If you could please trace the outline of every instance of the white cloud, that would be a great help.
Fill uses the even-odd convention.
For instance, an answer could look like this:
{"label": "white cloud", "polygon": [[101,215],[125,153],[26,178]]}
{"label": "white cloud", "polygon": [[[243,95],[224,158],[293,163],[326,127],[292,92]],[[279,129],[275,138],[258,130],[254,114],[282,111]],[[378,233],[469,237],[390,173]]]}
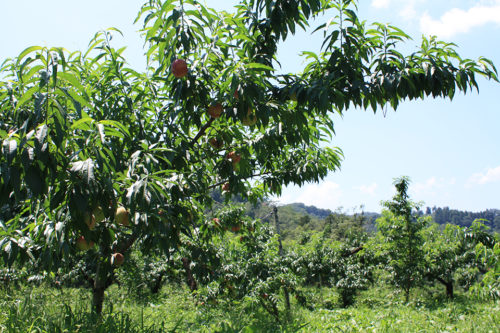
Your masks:
{"label": "white cloud", "polygon": [[491,23],[495,23],[500,24],[500,0],[482,2],[467,10],[456,8],[451,9],[445,13],[437,20],[433,19],[427,12],[420,19],[420,28],[423,33],[429,35],[436,35],[442,38],[448,38],[460,33],[465,33],[476,27]]}
{"label": "white cloud", "polygon": [[417,12],[415,8],[415,5],[416,1],[407,1],[405,4],[405,5],[401,11],[400,9],[399,15],[405,19],[407,20],[411,20],[415,18],[417,14]]}
{"label": "white cloud", "polygon": [[412,187],[414,191],[418,194],[431,191],[438,186],[438,181],[436,177],[432,177],[423,182],[418,182]]}
{"label": "white cloud", "polygon": [[396,12],[402,17],[406,20],[414,20],[417,15],[417,11],[416,7],[419,6],[428,1],[429,0],[408,0],[404,1],[382,0],[372,0],[371,6],[380,9],[385,9],[390,7],[392,11]]}
{"label": "white cloud", "polygon": [[353,189],[357,190],[363,193],[363,194],[367,194],[371,196],[375,196],[375,192],[378,186],[376,183],[372,183],[371,185],[364,185],[353,187]]}
{"label": "white cloud", "polygon": [[319,184],[308,184],[296,191],[296,194],[289,193],[279,198],[279,202],[284,203],[300,202],[309,205],[313,205],[319,208],[335,210],[338,207],[343,205],[340,203],[343,193],[340,187],[340,185],[331,181],[325,181]]}
{"label": "white cloud", "polygon": [[473,184],[477,184],[482,185],[488,183],[500,181],[500,166],[497,166],[499,167],[487,169],[485,173],[477,173],[475,174],[471,177],[470,178],[468,182],[469,185]]}
{"label": "white cloud", "polygon": [[371,5],[376,8],[387,8],[390,4],[391,0],[372,0],[372,1]]}
{"label": "white cloud", "polygon": [[418,182],[409,188],[418,196],[427,195],[435,196],[439,194],[439,195],[443,195],[444,192],[446,192],[447,187],[455,185],[456,179],[454,178],[446,179],[442,177],[438,178],[432,177],[422,182]]}

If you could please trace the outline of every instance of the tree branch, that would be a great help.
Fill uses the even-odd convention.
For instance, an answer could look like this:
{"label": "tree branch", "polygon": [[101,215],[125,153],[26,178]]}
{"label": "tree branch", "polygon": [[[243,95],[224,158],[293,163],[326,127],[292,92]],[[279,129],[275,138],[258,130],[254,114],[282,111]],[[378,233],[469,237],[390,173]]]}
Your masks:
{"label": "tree branch", "polygon": [[447,286],[447,282],[445,280],[438,276],[435,277],[437,281],[438,281],[444,285]]}
{"label": "tree branch", "polygon": [[365,247],[362,246],[360,246],[348,252],[343,254],[343,257],[349,257],[359,252]]}
{"label": "tree branch", "polygon": [[118,252],[123,254],[128,251],[135,241],[137,240],[138,236],[138,235],[134,233],[134,234],[130,235],[132,236],[120,244],[113,248],[113,252]]}
{"label": "tree branch", "polygon": [[211,117],[207,123],[203,126],[202,127],[198,133],[192,140],[190,143],[191,146],[205,133],[206,129],[210,127],[213,122],[215,118],[213,118]]}
{"label": "tree branch", "polygon": [[260,303],[268,313],[274,317],[278,323],[280,323],[279,314],[277,309],[275,305],[273,304],[272,306],[268,306],[262,296],[259,296],[259,301]]}
{"label": "tree branch", "polygon": [[[249,176],[241,178],[242,180],[250,178],[258,177],[268,175],[273,173],[269,171],[270,172],[266,172],[257,174],[253,174]],[[211,189],[219,186],[222,185],[228,181],[229,180],[224,180],[222,181],[221,181],[209,186],[208,189]]]}

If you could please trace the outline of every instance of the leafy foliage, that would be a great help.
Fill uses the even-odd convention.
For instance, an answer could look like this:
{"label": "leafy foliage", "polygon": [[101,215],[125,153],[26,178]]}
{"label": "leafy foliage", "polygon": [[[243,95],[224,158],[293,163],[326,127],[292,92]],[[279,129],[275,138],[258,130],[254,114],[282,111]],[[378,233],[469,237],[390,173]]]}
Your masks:
{"label": "leafy foliage", "polygon": [[[356,16],[356,1],[272,1],[268,0],[242,1],[233,13],[217,12],[193,0],[149,0],[141,8],[136,21],[142,21],[148,68],[142,74],[128,67],[122,51],[112,47],[113,29],[97,33],[90,41],[88,51],[70,52],[61,48],[29,47],[16,57],[3,62],[0,69],[0,128],[0,249],[4,263],[30,262],[41,269],[53,271],[71,262],[80,250],[86,250],[85,266],[91,268],[86,278],[93,291],[94,311],[101,313],[105,290],[113,283],[118,266],[111,258],[118,253],[126,260],[134,243],[144,252],[172,256],[183,247],[183,237],[207,244],[212,238],[213,229],[205,227],[212,204],[211,190],[221,186],[227,196],[238,194],[254,202],[269,193],[280,194],[282,185],[317,182],[339,167],[342,157],[340,149],[323,145],[334,133],[332,114],[341,114],[353,106],[376,109],[389,105],[396,108],[401,100],[440,96],[452,98],[456,92],[477,88],[476,74],[497,80],[495,66],[487,59],[462,59],[451,44],[424,38],[419,50],[407,56],[398,53],[397,46],[409,37],[395,27],[375,23],[370,26]],[[301,73],[277,75],[277,45],[298,28],[307,29],[309,20],[326,11],[334,13],[334,20],[319,27],[325,36],[321,54],[306,53],[306,63]],[[188,70],[185,76],[172,73],[171,65],[179,58],[186,62]],[[214,258],[207,245],[199,245],[197,259]],[[221,104],[223,113],[216,118],[206,112],[210,107]],[[210,145],[211,137],[222,143],[220,149]]]}

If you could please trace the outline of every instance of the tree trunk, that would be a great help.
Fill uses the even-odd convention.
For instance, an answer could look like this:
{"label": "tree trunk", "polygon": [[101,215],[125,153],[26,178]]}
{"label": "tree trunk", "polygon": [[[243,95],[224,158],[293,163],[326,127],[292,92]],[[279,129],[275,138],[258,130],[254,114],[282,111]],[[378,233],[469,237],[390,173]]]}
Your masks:
{"label": "tree trunk", "polygon": [[345,257],[349,257],[361,251],[362,249],[363,251],[364,246],[362,245],[358,247],[349,251],[349,252],[344,253],[342,256]]}
{"label": "tree trunk", "polygon": [[455,298],[454,297],[453,285],[452,281],[448,281],[446,285],[447,296],[451,299]]}
{"label": "tree trunk", "polygon": [[107,275],[104,271],[103,263],[99,262],[97,266],[95,278],[94,283],[92,287],[93,297],[92,302],[93,310],[96,314],[100,316],[102,312],[103,306],[104,297],[104,293],[107,287],[106,284],[106,279]]}
{"label": "tree trunk", "polygon": [[92,289],[93,297],[92,302],[93,310],[99,317],[101,314],[103,309],[104,295],[106,289],[111,286],[114,281],[114,275],[113,268],[107,263],[103,262],[99,262],[97,265],[95,279],[91,282],[93,282]]}
{"label": "tree trunk", "polygon": [[[96,270],[95,279],[91,278],[84,273],[87,280],[91,283],[92,291],[92,303],[93,311],[99,316],[102,314],[105,290],[114,283],[114,269],[109,262],[104,261],[99,261]],[[110,254],[118,252],[124,254],[127,252],[137,239],[137,235],[133,233],[133,235],[116,246],[115,245],[112,249],[100,247],[100,252],[105,254],[104,256],[109,258]]]}
{"label": "tree trunk", "polygon": [[187,283],[190,288],[190,289],[192,292],[196,290],[197,290],[197,284],[195,279],[192,273],[190,266],[191,261],[188,259],[183,257],[181,260],[182,260],[183,266],[186,272],[187,279]]}
{"label": "tree trunk", "polygon": [[93,288],[92,290],[93,294],[92,303],[93,310],[96,314],[100,316],[102,313],[104,297],[105,288],[100,287],[102,288]]}
{"label": "tree trunk", "polygon": [[445,280],[439,277],[436,279],[446,287],[446,293],[449,298],[452,299],[454,298],[453,281],[452,279],[448,280]]}
{"label": "tree trunk", "polygon": [[156,279],[154,284],[151,289],[152,294],[154,294],[158,293],[161,287],[162,277],[163,279],[163,273],[160,273],[158,277]]}

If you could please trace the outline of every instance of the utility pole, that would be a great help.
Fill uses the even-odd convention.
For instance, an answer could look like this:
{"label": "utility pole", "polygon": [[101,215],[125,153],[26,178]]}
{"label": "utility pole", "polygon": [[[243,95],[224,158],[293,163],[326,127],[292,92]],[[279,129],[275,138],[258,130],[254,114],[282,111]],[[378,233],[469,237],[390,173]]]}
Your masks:
{"label": "utility pole", "polygon": [[[275,221],[276,231],[278,235],[279,247],[279,253],[280,257],[283,257],[283,249],[281,237],[280,229],[277,206],[275,206],[277,205],[273,206],[273,212],[275,217]],[[290,310],[290,303],[289,294],[287,288],[284,288],[284,291],[285,303],[287,311]]]}

